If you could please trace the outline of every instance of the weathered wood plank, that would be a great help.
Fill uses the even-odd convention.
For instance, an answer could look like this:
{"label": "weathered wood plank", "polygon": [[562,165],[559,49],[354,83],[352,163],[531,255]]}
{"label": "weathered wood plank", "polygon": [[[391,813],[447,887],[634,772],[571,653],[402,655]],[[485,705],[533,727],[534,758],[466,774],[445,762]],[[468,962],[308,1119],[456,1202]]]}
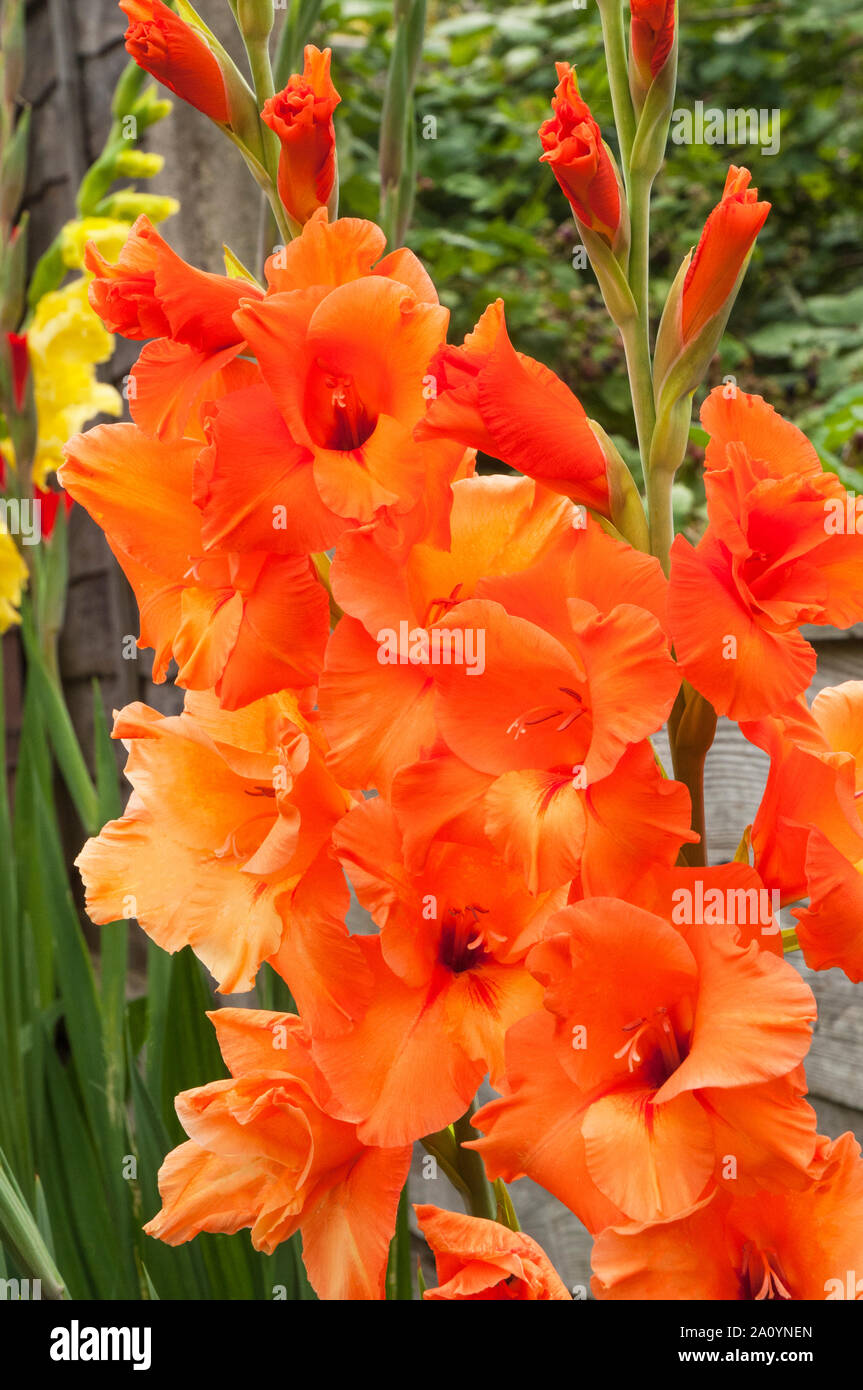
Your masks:
{"label": "weathered wood plank", "polygon": [[798,954],[794,953],[789,958],[812,989],[818,1005],[818,1019],[810,1051],[806,1061],[807,1078],[812,1095],[846,1106],[853,1106],[863,1119],[863,988],[850,982],[840,970],[816,972],[809,969]]}

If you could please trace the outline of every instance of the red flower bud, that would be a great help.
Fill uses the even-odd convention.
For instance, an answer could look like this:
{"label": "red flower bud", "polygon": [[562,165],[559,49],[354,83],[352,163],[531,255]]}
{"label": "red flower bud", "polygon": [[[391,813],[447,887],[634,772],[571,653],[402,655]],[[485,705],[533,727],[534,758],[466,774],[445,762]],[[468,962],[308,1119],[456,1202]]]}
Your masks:
{"label": "red flower bud", "polygon": [[578,220],[602,236],[611,244],[620,222],[620,194],[615,170],[609,154],[603,143],[600,130],[588,107],[579,94],[575,72],[567,63],[556,63],[559,82],[552,100],[553,117],[545,121],[538,131],[544,151],[540,161],[549,163]]}
{"label": "red flower bud", "polygon": [[336,153],[333,111],[341,99],[330,77],[331,50],[309,45],[304,49],[304,73],[292,75],[283,91],[268,99],[261,113],[262,119],[277,135],[281,144],[278,172],[278,191],[286,211],[296,223],[303,225],[319,207],[328,205],[336,180]]}
{"label": "red flower bud", "polygon": [[220,64],[203,38],[160,0],[120,0],[120,7],[130,20],[125,36],[126,49],[135,62],[178,96],[218,123],[229,124],[229,103]]}
{"label": "red flower bud", "polygon": [[682,331],[684,343],[690,341],[721,308],[732,292],[743,265],[766,219],[771,205],[766,202],[759,202],[757,189],[749,187],[751,176],[749,169],[730,166],[722,199],[709,215],[684,280],[682,300]]}
{"label": "red flower bud", "polygon": [[672,47],[675,29],[676,0],[630,0],[631,16],[630,43],[633,66],[637,69],[639,82],[645,91],[664,66]]}
{"label": "red flower bud", "polygon": [[16,411],[21,412],[23,408],[27,379],[29,371],[29,358],[26,335],[9,332],[7,336],[11,361],[13,396]]}
{"label": "red flower bud", "polygon": [[43,539],[49,540],[55,528],[59,508],[62,501],[67,517],[74,504],[70,495],[63,490],[43,489],[34,484],[34,498],[41,503],[41,532]]}

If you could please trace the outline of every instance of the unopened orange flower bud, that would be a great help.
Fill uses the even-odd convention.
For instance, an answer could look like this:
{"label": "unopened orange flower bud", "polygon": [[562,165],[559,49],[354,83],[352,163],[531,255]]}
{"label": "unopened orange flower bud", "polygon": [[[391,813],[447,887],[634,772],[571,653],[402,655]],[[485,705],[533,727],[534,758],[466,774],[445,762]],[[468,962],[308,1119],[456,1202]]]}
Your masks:
{"label": "unopened orange flower bud", "polygon": [[120,7],[130,20],[125,36],[125,47],[135,62],[178,96],[219,124],[229,124],[229,101],[220,64],[204,39],[161,0],[120,0]]}
{"label": "unopened orange flower bud", "polygon": [[278,189],[281,200],[290,217],[300,225],[305,224],[317,208],[328,205],[336,184],[336,153],[333,111],[341,99],[330,77],[331,50],[309,45],[304,49],[304,73],[292,75],[283,91],[268,99],[261,113],[263,120],[277,135],[281,144],[278,172]]}
{"label": "unopened orange flower bud", "polygon": [[664,66],[670,54],[674,39],[676,10],[676,0],[630,0],[631,17],[630,42],[633,75],[644,94]]}
{"label": "unopened orange flower bud", "polygon": [[567,63],[556,63],[556,69],[559,80],[552,102],[553,116],[542,124],[539,133],[544,152],[540,160],[549,163],[578,220],[600,235],[611,245],[620,224],[621,206],[619,186],[611,157],[602,140],[600,129],[579,93],[575,72]]}
{"label": "unopened orange flower bud", "polygon": [[686,274],[683,286],[681,327],[684,343],[690,341],[721,308],[731,294],[753,244],[765,221],[771,206],[768,202],[759,202],[757,189],[750,186],[751,174],[748,169],[730,166],[722,199],[709,215]]}

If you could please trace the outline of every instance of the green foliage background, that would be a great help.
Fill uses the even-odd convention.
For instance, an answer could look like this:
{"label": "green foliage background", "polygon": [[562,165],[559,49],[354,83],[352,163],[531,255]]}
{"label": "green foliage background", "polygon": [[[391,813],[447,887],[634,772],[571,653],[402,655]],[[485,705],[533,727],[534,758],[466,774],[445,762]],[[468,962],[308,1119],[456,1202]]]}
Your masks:
{"label": "green foliage background", "polygon": [[[732,372],[743,389],[757,391],[807,429],[826,465],[842,473],[847,485],[863,492],[863,178],[863,9],[853,0],[748,3],[744,0],[681,0],[678,107],[779,108],[781,123],[780,151],[771,157],[752,146],[671,145],[654,190],[652,303],[657,317],[672,277],[722,191],[729,163],[745,163],[771,209],[709,384]],[[488,301],[503,295],[515,346],[552,366],[580,396],[586,409],[619,439],[634,441],[623,357],[589,268],[573,269],[572,250],[578,243],[569,208],[548,168],[538,163],[537,125],[548,115],[557,59],[576,65],[581,89],[612,146],[614,125],[595,0],[578,10],[570,0],[547,3],[442,3],[430,0],[426,42],[416,96],[418,198],[408,242],[422,256],[453,316],[452,339],[469,331]],[[337,116],[342,182],[341,210],[357,215],[377,217],[377,136],[392,14],[388,0],[334,0],[323,6],[315,38],[334,47],[334,76],[344,99]],[[697,428],[676,497],[684,516],[700,510],[700,436]],[[423,121],[435,117],[437,138],[423,138]]]}

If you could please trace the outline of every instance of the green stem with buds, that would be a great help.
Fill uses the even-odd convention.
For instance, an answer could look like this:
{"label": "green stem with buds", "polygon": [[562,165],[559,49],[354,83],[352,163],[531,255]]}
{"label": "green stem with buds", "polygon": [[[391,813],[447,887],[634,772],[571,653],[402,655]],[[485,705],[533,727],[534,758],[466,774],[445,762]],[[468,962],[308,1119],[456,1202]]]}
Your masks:
{"label": "green stem with buds", "polygon": [[672,494],[673,476],[655,470],[647,476],[648,518],[651,553],[659,560],[664,573],[668,576],[670,568],[670,552],[674,535]]}
{"label": "green stem with buds", "polygon": [[622,12],[622,0],[597,0],[601,22],[608,69],[614,117],[618,135],[622,164],[628,187],[629,168],[635,131],[635,120],[628,78],[628,69]]}
{"label": "green stem with buds", "polygon": [[[637,311],[637,339],[633,345],[638,392],[643,398],[641,405],[643,430],[648,449],[652,440],[655,419],[650,341],[649,296],[649,237],[652,176],[641,169],[632,169],[630,175],[630,198],[631,242],[629,272],[629,281]],[[642,452],[642,461],[646,471],[650,458]]]}
{"label": "green stem with buds", "polygon": [[[672,490],[675,473],[685,450],[690,421],[691,393],[686,394],[687,380],[678,394],[661,382],[658,419],[650,344],[649,293],[649,234],[651,189],[663,158],[676,81],[676,48],[645,99],[636,131],[629,82],[620,0],[598,0],[630,218],[630,248],[627,280],[632,299],[631,309],[616,317],[625,350],[638,441],[646,483],[650,550],[668,576],[674,534]],[[680,858],[691,866],[706,864],[705,818],[703,784],[705,758],[715,735],[716,715],[709,702],[684,682],[667,724],[676,778],[688,786],[692,807],[691,825],[701,838],[697,844],[685,845]]]}
{"label": "green stem with buds", "polygon": [[274,93],[274,81],[269,50],[268,40],[253,41],[246,39],[246,45],[258,108],[263,108],[264,104]]}
{"label": "green stem with buds", "polygon": [[621,0],[598,0],[616,125],[631,228],[631,243],[627,281],[630,294],[624,313],[612,313],[619,328],[623,342],[631,391],[638,443],[645,477],[647,472],[655,418],[649,338],[648,292],[649,212],[652,178],[640,162],[633,168],[633,145],[635,138],[635,119],[630,90]]}
{"label": "green stem with buds", "polygon": [[639,315],[624,320],[618,325],[623,343],[631,392],[638,444],[645,476],[647,477],[651,446],[655,424],[655,416],[650,357],[646,327]]}

